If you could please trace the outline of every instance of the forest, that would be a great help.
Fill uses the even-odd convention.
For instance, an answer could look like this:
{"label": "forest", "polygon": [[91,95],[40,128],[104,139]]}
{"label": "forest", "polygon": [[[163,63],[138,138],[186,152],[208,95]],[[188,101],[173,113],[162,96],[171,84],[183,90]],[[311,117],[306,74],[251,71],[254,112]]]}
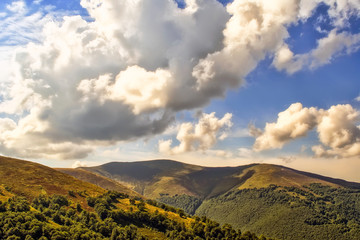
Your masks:
{"label": "forest", "polygon": [[[111,240],[120,239],[150,239],[154,238],[163,239],[234,239],[253,240],[257,239],[266,240],[264,236],[257,237],[254,233],[235,230],[228,224],[221,225],[205,217],[190,217],[182,210],[151,200],[144,200],[140,198],[129,198],[128,195],[112,191],[97,197],[86,197],[87,206],[72,203],[67,196],[59,195],[41,195],[35,198],[30,202],[24,197],[16,196],[0,203],[0,239],[15,240],[30,240],[34,239],[47,240],[60,240],[71,239],[76,240],[85,239],[107,239]],[[128,201],[130,206],[127,211],[119,207],[120,201]]]}

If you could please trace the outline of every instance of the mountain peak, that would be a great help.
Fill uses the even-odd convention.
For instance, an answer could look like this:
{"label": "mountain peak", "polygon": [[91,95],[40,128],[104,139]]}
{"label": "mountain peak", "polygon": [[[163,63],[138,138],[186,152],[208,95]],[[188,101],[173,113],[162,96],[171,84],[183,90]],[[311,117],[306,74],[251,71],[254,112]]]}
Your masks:
{"label": "mountain peak", "polygon": [[208,167],[193,165],[171,160],[160,159],[154,160],[134,162],[112,162],[97,167],[81,168],[112,179],[147,197],[153,198],[157,198],[161,195],[168,194],[171,196],[177,194],[184,194],[201,198],[209,198],[226,192],[232,189],[257,188],[267,187],[272,184],[283,186],[290,186],[302,188],[302,186],[317,183],[333,187],[351,187],[360,188],[360,184],[304,172],[282,166],[269,164],[255,164],[233,167]]}

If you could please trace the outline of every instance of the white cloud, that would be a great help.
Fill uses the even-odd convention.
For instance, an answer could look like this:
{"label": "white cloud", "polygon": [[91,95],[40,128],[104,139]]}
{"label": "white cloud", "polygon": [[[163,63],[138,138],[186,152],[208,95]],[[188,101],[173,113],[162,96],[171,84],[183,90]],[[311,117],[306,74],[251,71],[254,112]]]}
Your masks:
{"label": "white cloud", "polygon": [[120,72],[113,82],[115,83],[111,83],[111,75],[101,75],[98,79],[84,80],[80,82],[77,88],[82,94],[82,100],[85,101],[97,100],[103,103],[106,101],[116,101],[123,102],[132,106],[133,112],[136,114],[146,111],[150,111],[153,109],[157,109],[165,107],[168,102],[167,87],[172,84],[173,78],[170,72],[165,70],[159,69],[154,72],[149,72],[138,66],[132,66]]}
{"label": "white cloud", "polygon": [[42,3],[43,0],[34,0],[33,3],[33,4],[40,5],[38,4]]}
{"label": "white cloud", "polygon": [[360,156],[360,129],[356,124],[360,119],[360,113],[349,105],[336,105],[338,106],[333,106],[328,110],[319,123],[317,130],[319,137],[320,142],[326,147],[320,146],[315,146],[313,149],[317,156],[338,156],[345,157]]}
{"label": "white cloud", "polygon": [[53,11],[54,9],[48,6],[39,6],[35,9],[33,5],[26,5],[25,1],[14,1],[6,6],[8,11],[0,13],[0,17],[2,18],[0,22],[0,43],[1,47],[5,46],[9,46],[13,47],[13,51],[19,46],[25,45],[30,42],[41,42],[44,38],[42,32],[45,25],[50,22],[57,21],[61,21],[62,17],[68,14],[73,14],[72,12],[66,11]]}
{"label": "white cloud", "polygon": [[180,143],[178,146],[172,147],[172,140],[159,140],[159,152],[163,153],[174,154],[178,154],[186,152],[196,151],[198,150],[205,151],[209,149],[217,143],[218,139],[222,140],[226,138],[226,129],[232,126],[231,117],[233,116],[229,113],[225,114],[223,118],[220,119],[216,117],[214,112],[210,114],[204,114],[200,117],[199,122],[195,126],[189,122],[181,124],[178,132],[176,138]]}
{"label": "white cloud", "polygon": [[[285,68],[295,57],[283,42],[289,37],[287,27],[309,17],[315,6],[295,0],[284,0],[234,1],[225,7],[215,0],[202,1],[186,0],[186,9],[179,9],[174,1],[152,0],[125,1],[109,0],[82,0],[81,5],[88,10],[92,21],[87,21],[79,16],[67,16],[60,20],[64,13],[56,12],[48,13],[49,8],[39,8],[37,12],[30,11],[23,0],[8,5],[8,10],[13,12],[0,22],[0,41],[7,46],[23,46],[15,50],[10,62],[3,64],[10,70],[0,75],[1,93],[0,111],[10,115],[6,118],[16,119],[14,128],[1,135],[0,151],[12,155],[32,157],[44,157],[39,153],[43,150],[46,157],[61,158],[84,157],[97,146],[112,145],[118,142],[150,137],[164,132],[173,121],[176,112],[201,108],[215,98],[224,97],[229,89],[240,87],[248,73],[252,71],[261,60],[276,53],[280,68]],[[209,148],[219,139],[224,139],[227,135],[217,135],[217,130],[204,133],[206,140],[197,139],[197,127],[185,124],[180,131],[185,134],[179,136],[184,143],[172,149],[168,141],[162,142],[162,148],[176,152]],[[344,33],[336,33],[334,38],[339,40],[320,40],[318,44],[326,48],[331,45],[335,50],[328,56],[320,50],[312,52],[320,65],[325,64],[330,55],[356,49],[357,37]],[[199,146],[195,147],[185,139],[192,136]],[[349,4],[340,11],[355,8],[356,4]],[[231,124],[230,117],[226,115],[224,126]],[[305,130],[299,128],[299,133],[290,138],[301,136]],[[284,143],[279,138],[276,147]],[[221,121],[213,116],[203,115]],[[22,11],[15,14],[15,9]],[[277,51],[283,47],[283,52]]]}
{"label": "white cloud", "polygon": [[264,0],[262,1],[235,1],[227,6],[227,10],[232,16],[228,22],[224,31],[224,49],[210,54],[205,58],[200,60],[197,66],[194,67],[192,74],[197,79],[197,89],[215,95],[223,95],[227,88],[231,88],[239,86],[242,82],[245,76],[255,68],[258,62],[265,58],[267,54],[280,47],[283,42],[288,36],[286,26],[297,21],[298,9],[297,1],[268,1]]}
{"label": "white cloud", "polygon": [[233,157],[233,153],[228,151],[222,150],[213,150],[213,152],[217,157],[226,158],[231,158]]}
{"label": "white cloud", "polygon": [[7,5],[6,8],[10,11],[16,13],[21,14],[25,12],[26,12],[26,3],[23,1],[16,1],[12,2],[13,3]]}
{"label": "white cloud", "polygon": [[87,163],[83,162],[85,161],[80,161],[79,160],[75,161],[71,167],[72,168],[87,167],[88,167]]}
{"label": "white cloud", "polygon": [[259,151],[276,148],[282,148],[284,144],[290,141],[304,136],[315,127],[321,144],[311,147],[316,156],[321,157],[351,157],[360,155],[360,128],[356,125],[359,121],[360,113],[350,105],[340,105],[332,106],[327,110],[312,108],[305,108],[299,103],[291,105],[288,109],[283,112],[279,113],[276,123],[267,123],[263,133],[256,138],[253,146],[254,150]]}
{"label": "white cloud", "polygon": [[256,151],[260,151],[268,149],[278,148],[282,148],[284,144],[294,139],[305,136],[309,130],[313,129],[317,125],[319,112],[316,108],[303,108],[302,103],[296,103],[291,105],[288,109],[278,114],[278,120],[274,123],[266,123],[263,133],[257,136],[253,147]]}
{"label": "white cloud", "polygon": [[273,64],[278,70],[285,70],[291,74],[300,70],[304,67],[308,67],[311,69],[313,69],[331,62],[333,58],[337,57],[339,55],[350,54],[356,51],[360,48],[360,34],[352,34],[344,32],[337,33],[336,29],[330,32],[327,37],[322,38],[318,42],[317,48],[314,49],[308,53],[295,55],[290,51],[287,45],[282,46],[276,54],[274,59]]}
{"label": "white cloud", "polygon": [[239,148],[238,151],[238,156],[242,158],[253,159],[256,153],[251,149],[247,148]]}
{"label": "white cloud", "polygon": [[333,29],[330,32],[322,30],[319,25],[315,26],[317,30],[325,35],[324,37],[317,40],[317,46],[310,51],[302,54],[294,54],[290,49],[288,45],[284,43],[276,52],[274,57],[273,64],[278,70],[284,70],[288,73],[291,74],[305,68],[315,69],[323,65],[328,64],[339,55],[350,54],[358,50],[360,46],[360,34],[354,34],[348,31],[345,27],[349,27],[349,21],[351,17],[360,18],[360,5],[358,1],[348,0],[327,0],[321,1],[303,0],[300,4],[300,17],[306,20],[313,12],[320,2],[329,6],[327,13],[331,21],[326,23],[328,25],[332,25]]}

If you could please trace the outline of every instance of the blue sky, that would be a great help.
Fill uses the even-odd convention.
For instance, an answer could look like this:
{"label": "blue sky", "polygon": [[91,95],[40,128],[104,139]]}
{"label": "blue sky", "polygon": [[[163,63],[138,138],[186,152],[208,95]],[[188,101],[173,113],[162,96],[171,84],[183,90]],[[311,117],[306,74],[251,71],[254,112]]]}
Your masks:
{"label": "blue sky", "polygon": [[336,0],[312,1],[276,1],[271,4],[266,1],[182,1],[142,0],[133,4],[129,1],[102,0],[100,5],[94,0],[49,1],[7,1],[0,2],[0,62],[4,67],[0,77],[0,154],[32,160],[51,166],[65,167],[101,164],[110,161],[133,161],[160,158],[168,158],[195,164],[214,166],[239,165],[255,162],[267,162],[346,179],[360,181],[356,170],[360,168],[360,132],[359,128],[360,86],[360,4],[350,0],[339,4]]}

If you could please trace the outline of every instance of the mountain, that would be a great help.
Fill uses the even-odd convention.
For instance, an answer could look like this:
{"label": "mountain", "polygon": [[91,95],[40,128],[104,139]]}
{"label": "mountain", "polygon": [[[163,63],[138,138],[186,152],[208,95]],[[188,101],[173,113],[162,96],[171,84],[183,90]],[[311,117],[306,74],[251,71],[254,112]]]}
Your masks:
{"label": "mountain", "polygon": [[354,183],[299,171],[281,166],[266,164],[256,164],[234,167],[205,167],[168,160],[155,160],[151,161],[131,162],[114,162],[94,167],[85,167],[81,169],[112,179],[149,198],[159,198],[160,196],[167,195],[171,196],[184,194],[204,199],[210,198],[227,192],[232,189],[257,188],[266,187],[272,184],[283,186],[290,186],[302,188],[303,185],[308,185],[311,183],[319,183],[323,185],[335,187],[345,187],[360,188],[360,183]]}
{"label": "mountain", "polygon": [[54,169],[56,170],[66,174],[70,175],[82,181],[91,183],[104,189],[109,190],[115,191],[127,194],[130,196],[135,197],[140,197],[142,196],[138,193],[130,189],[115,181],[97,174],[81,169],[59,168]]}
{"label": "mountain", "polygon": [[[255,234],[248,232],[235,231],[230,225],[221,226],[217,223],[207,218],[192,217],[185,214],[183,210],[174,208],[152,200],[144,200],[143,198],[113,191],[107,191],[93,184],[79,180],[69,175],[45,166],[36,163],[0,156],[0,239],[18,239],[22,240],[45,239],[68,239],[72,240],[87,239],[201,239],[244,239],[255,240],[259,239]],[[98,179],[102,182],[126,191],[130,191],[120,185],[102,178],[97,178],[90,174],[77,171],[72,171],[87,178]]]}
{"label": "mountain", "polygon": [[215,220],[222,224],[229,223],[238,228],[280,239],[357,239],[360,235],[360,184],[296,170],[286,167],[268,164],[254,164],[236,167],[205,167],[181,163],[169,160],[154,160],[154,161],[110,163],[99,166],[82,169],[113,179],[147,197],[184,209],[186,212],[200,216],[206,216]]}

